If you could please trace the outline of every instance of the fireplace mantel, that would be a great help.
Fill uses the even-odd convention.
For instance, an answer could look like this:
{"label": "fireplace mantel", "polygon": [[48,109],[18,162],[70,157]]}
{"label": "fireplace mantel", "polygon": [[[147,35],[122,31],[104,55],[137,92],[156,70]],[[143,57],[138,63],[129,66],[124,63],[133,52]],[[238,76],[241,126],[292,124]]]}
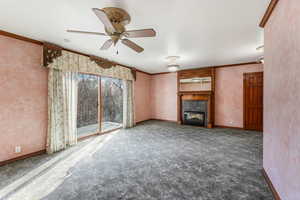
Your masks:
{"label": "fireplace mantel", "polygon": [[190,95],[188,94],[193,95],[213,95],[214,92],[212,91],[181,91],[183,92],[179,91],[178,94],[179,95]]}

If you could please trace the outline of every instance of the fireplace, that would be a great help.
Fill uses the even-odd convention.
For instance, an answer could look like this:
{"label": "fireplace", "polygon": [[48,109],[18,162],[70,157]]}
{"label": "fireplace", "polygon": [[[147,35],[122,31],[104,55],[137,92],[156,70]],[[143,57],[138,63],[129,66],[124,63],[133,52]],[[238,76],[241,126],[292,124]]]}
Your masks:
{"label": "fireplace", "polygon": [[190,123],[185,120],[188,118],[194,119],[195,115],[197,119],[201,118],[201,125],[198,126],[203,126],[203,120],[204,122],[204,127],[210,128],[214,128],[215,100],[215,67],[210,67],[208,68],[194,69],[186,70],[182,70],[178,71],[177,76],[178,89],[177,106],[177,123],[182,124]]}
{"label": "fireplace", "polygon": [[189,111],[184,111],[183,122],[184,124],[189,125],[205,126],[205,112]]}
{"label": "fireplace", "polygon": [[208,101],[206,100],[183,100],[182,103],[182,109],[181,107],[182,113],[182,122],[183,124],[192,125],[205,126],[205,128],[208,124],[208,119],[207,115],[208,111]]}

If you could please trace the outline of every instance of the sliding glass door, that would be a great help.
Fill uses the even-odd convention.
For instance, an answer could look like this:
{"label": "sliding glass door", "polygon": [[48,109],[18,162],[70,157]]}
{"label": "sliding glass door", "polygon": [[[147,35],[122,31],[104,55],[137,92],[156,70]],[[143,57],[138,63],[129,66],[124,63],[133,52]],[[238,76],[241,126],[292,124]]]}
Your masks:
{"label": "sliding glass door", "polygon": [[77,115],[77,133],[79,138],[91,135],[98,133],[100,129],[99,122],[100,117],[99,108],[99,100],[100,100],[99,96],[100,92],[99,82],[100,82],[99,76],[86,74],[78,74],[78,92]]}
{"label": "sliding glass door", "polygon": [[122,127],[123,119],[123,81],[115,78],[101,77],[101,132],[105,132]]}
{"label": "sliding glass door", "polygon": [[94,75],[84,74],[78,74],[78,95],[77,118],[77,126],[78,138],[80,138],[92,135],[99,133],[103,133],[122,127],[123,119],[123,81],[119,79],[114,78],[102,77]]}

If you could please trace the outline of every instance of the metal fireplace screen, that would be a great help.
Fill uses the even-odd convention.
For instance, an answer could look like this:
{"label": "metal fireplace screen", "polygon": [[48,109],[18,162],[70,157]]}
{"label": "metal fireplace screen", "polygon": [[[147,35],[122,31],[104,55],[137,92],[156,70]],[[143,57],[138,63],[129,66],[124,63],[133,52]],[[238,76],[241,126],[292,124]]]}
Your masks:
{"label": "metal fireplace screen", "polygon": [[190,125],[205,126],[205,112],[188,111],[184,111],[184,124]]}

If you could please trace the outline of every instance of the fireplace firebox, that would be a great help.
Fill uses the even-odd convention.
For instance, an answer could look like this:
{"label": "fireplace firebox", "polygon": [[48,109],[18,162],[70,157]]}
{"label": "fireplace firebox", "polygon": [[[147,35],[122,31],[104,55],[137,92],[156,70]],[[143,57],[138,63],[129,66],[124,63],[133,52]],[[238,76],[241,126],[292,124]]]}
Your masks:
{"label": "fireplace firebox", "polygon": [[187,125],[206,126],[205,125],[205,112],[189,111],[184,111],[183,123]]}

